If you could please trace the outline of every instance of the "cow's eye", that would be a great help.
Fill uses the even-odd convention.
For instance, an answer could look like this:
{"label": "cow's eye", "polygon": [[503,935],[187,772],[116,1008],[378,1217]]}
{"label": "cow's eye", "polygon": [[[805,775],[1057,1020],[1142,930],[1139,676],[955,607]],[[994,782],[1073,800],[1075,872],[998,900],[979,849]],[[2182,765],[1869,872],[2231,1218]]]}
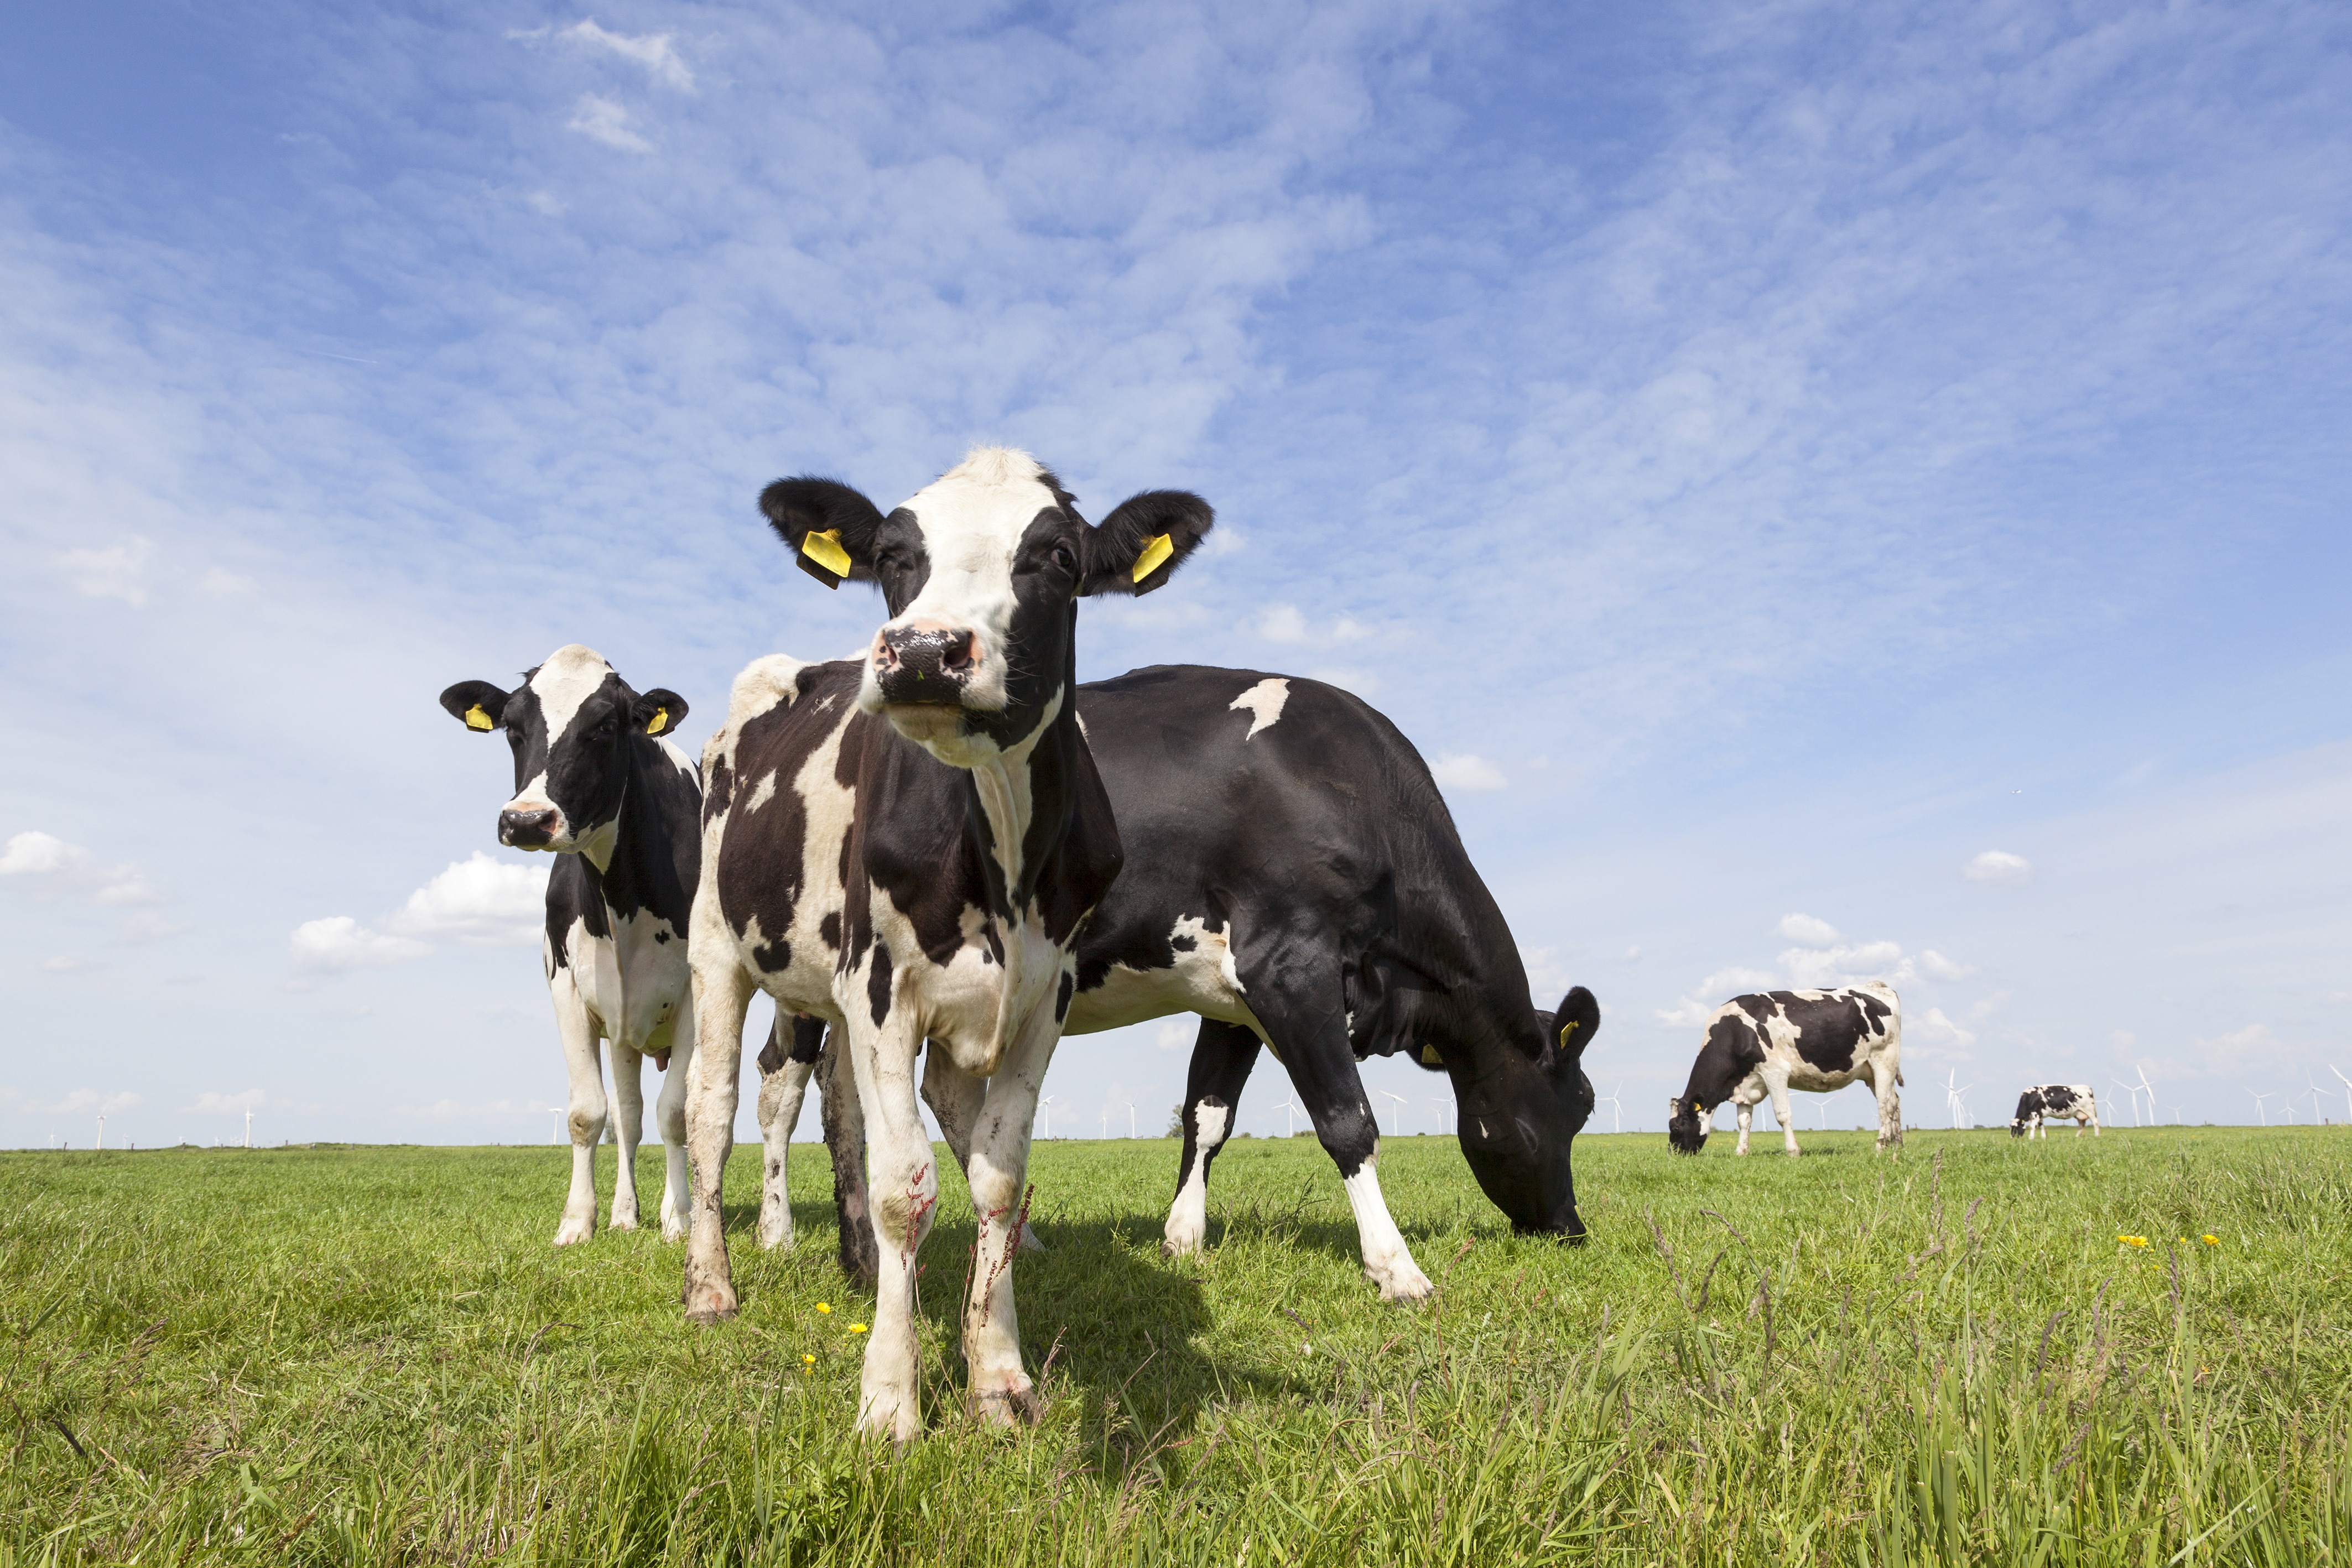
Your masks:
{"label": "cow's eye", "polygon": [[1074,551],[1066,542],[1058,541],[1054,545],[1051,554],[1051,559],[1056,568],[1066,573],[1075,574],[1077,569],[1076,558]]}

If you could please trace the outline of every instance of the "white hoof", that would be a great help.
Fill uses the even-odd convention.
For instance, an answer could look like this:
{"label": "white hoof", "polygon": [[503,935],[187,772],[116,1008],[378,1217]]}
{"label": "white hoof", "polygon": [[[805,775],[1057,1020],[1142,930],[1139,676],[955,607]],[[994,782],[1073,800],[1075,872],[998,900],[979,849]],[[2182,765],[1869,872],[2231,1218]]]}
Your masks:
{"label": "white hoof", "polygon": [[1407,1305],[1423,1302],[1434,1294],[1434,1286],[1415,1266],[1406,1263],[1383,1270],[1366,1269],[1366,1276],[1379,1287],[1380,1298],[1384,1301]]}
{"label": "white hoof", "polygon": [[594,1228],[592,1217],[568,1217],[562,1222],[554,1238],[554,1245],[561,1247],[588,1241],[593,1236]]}

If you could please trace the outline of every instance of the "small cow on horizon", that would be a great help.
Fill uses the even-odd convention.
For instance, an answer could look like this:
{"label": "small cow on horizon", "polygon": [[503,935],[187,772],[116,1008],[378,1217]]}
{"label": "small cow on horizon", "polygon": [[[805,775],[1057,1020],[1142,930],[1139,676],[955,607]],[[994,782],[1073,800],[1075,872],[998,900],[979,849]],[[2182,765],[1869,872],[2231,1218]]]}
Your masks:
{"label": "small cow on horizon", "polygon": [[[512,751],[516,789],[497,819],[502,845],[559,854],[547,886],[542,958],[570,1076],[568,1116],[573,1157],[570,1193],[554,1241],[559,1246],[590,1239],[595,1221],[593,1153],[609,1122],[598,1040],[611,1041],[620,1159],[609,1224],[632,1230],[639,1220],[633,1162],[642,1134],[641,1060],[651,1054],[659,1069],[693,1054],[695,1020],[688,1005],[687,932],[700,861],[700,784],[697,764],[666,738],[688,711],[683,697],[661,687],[638,695],[593,649],[572,643],[555,651],[512,692],[481,680],[460,682],[440,694],[440,706],[476,733],[504,733]],[[685,1138],[686,1071],[684,1060],[663,1085],[656,1113],[667,1159],[660,1216],[666,1239],[685,1235],[689,1192]]]}
{"label": "small cow on horizon", "polygon": [[1710,1016],[1685,1093],[1670,1101],[1669,1139],[1676,1153],[1697,1154],[1707,1138],[1712,1110],[1727,1101],[1737,1106],[1739,1155],[1748,1154],[1753,1108],[1769,1094],[1790,1155],[1800,1155],[1788,1101],[1790,1088],[1828,1093],[1860,1080],[1871,1083],[1880,1116],[1876,1149],[1898,1148],[1902,1138],[1898,1090],[1900,1083],[1900,1002],[1891,987],[1874,981],[1845,988],[1771,991],[1736,997]]}
{"label": "small cow on horizon", "polygon": [[2074,1119],[2078,1138],[2086,1124],[2096,1138],[2101,1134],[2093,1086],[2086,1084],[2040,1084],[2027,1089],[2021,1095],[2010,1127],[2013,1136],[2047,1138],[2045,1120]]}

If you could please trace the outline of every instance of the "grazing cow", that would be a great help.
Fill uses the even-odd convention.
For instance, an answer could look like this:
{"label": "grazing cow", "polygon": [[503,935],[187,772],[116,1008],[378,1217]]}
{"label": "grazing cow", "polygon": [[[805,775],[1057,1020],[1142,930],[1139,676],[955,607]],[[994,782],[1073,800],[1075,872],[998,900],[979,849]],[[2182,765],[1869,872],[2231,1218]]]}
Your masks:
{"label": "grazing cow", "polygon": [[[542,959],[569,1071],[572,1177],[556,1245],[585,1241],[595,1228],[593,1151],[608,1123],[598,1041],[612,1043],[620,1160],[609,1223],[616,1229],[634,1229],[639,1218],[633,1162],[642,1134],[641,1059],[649,1054],[665,1070],[673,1052],[690,1060],[696,1032],[688,991],[687,932],[700,858],[698,774],[695,763],[666,737],[688,712],[684,699],[664,688],[638,695],[593,650],[573,643],[556,650],[511,693],[486,681],[463,681],[441,693],[440,706],[477,733],[504,732],[513,755],[516,790],[498,814],[499,841],[513,848],[557,852],[547,891]],[[675,1239],[685,1231],[688,1191],[684,1115],[687,1073],[668,1073],[656,1111],[667,1157],[661,1218],[665,1238]]]}
{"label": "grazing cow", "polygon": [[1861,1079],[1872,1084],[1879,1116],[1878,1149],[1899,1147],[1902,1134],[1897,1088],[1901,1084],[1899,1000],[1891,987],[1874,982],[1840,989],[1774,991],[1737,997],[1710,1016],[1685,1093],[1670,1101],[1669,1144],[1678,1153],[1697,1154],[1708,1136],[1711,1111],[1727,1100],[1738,1106],[1738,1155],[1748,1154],[1753,1106],[1769,1094],[1789,1155],[1800,1155],[1787,1097],[1790,1088],[1827,1093]]}
{"label": "grazing cow", "polygon": [[2074,1119],[2078,1138],[2086,1124],[2096,1137],[2101,1134],[2093,1085],[2082,1084],[2043,1084],[2032,1086],[2022,1092],[2010,1127],[2013,1136],[2047,1136],[2045,1120]]}
{"label": "grazing cow", "polygon": [[979,1237],[961,1333],[975,1410],[1001,1423],[1036,1412],[1017,1336],[1010,1265],[1037,1092],[1076,986],[1076,936],[1121,867],[1120,838],[1074,707],[1076,600],[1095,593],[1150,591],[1162,584],[1211,527],[1212,511],[1197,496],[1145,492],[1090,528],[1051,473],[1022,453],[982,448],[887,516],[845,485],[802,477],[769,486],[761,506],[780,536],[829,584],[853,577],[880,583],[890,615],[860,661],[810,664],[774,655],[745,669],[705,756],[704,864],[689,941],[700,1044],[688,1103],[695,1187],[683,1299],[689,1317],[707,1322],[735,1310],[720,1222],[719,1179],[732,1129],[743,1011],[754,988],[772,993],[782,1011],[824,1020],[842,1031],[868,1134],[878,1297],[863,1375],[858,1427],[907,1441],[919,1429],[913,1303],[916,1251],[932,1222],[938,1182],[915,1098],[914,1060],[929,1039],[925,1078],[956,1103],[975,1103],[969,1174]]}
{"label": "grazing cow", "polygon": [[[1384,716],[1352,695],[1311,680],[1197,666],[1150,668],[1078,688],[1079,716],[1118,822],[1127,864],[1078,939],[1076,995],[1064,1034],[1091,1032],[1185,1011],[1202,1015],[1182,1110],[1184,1149],[1162,1249],[1172,1256],[1199,1250],[1204,1236],[1207,1170],[1234,1127],[1241,1092],[1265,1042],[1282,1064],[1341,1176],[1358,1221],[1364,1271],[1386,1301],[1420,1301],[1433,1290],[1387,1210],[1377,1177],[1378,1128],[1356,1065],[1364,1057],[1401,1053],[1454,1083],[1459,1138],[1474,1176],[1518,1231],[1580,1238],[1570,1165],[1570,1145],[1594,1103],[1580,1059],[1600,1024],[1597,1004],[1582,987],[1570,991],[1555,1015],[1535,1009],[1509,927],[1464,851],[1442,797],[1417,752]],[[974,1113],[925,1082],[945,1138],[961,1155]],[[776,1201],[791,1124],[761,1122]],[[855,1145],[835,1155],[837,1196],[857,1201]],[[843,1265],[856,1274],[869,1265],[845,1219]]]}

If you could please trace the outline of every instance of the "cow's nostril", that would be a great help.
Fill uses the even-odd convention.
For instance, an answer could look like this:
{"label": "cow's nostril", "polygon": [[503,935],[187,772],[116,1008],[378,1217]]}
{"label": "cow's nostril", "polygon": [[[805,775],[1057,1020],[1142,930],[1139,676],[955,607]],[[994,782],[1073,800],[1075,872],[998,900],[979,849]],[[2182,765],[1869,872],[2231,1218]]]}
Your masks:
{"label": "cow's nostril", "polygon": [[942,647],[941,666],[948,671],[959,671],[968,668],[973,661],[973,638],[969,632],[953,635]]}
{"label": "cow's nostril", "polygon": [[550,839],[556,816],[554,810],[507,810],[500,812],[499,821],[500,841],[508,844],[525,847],[544,843]]}

